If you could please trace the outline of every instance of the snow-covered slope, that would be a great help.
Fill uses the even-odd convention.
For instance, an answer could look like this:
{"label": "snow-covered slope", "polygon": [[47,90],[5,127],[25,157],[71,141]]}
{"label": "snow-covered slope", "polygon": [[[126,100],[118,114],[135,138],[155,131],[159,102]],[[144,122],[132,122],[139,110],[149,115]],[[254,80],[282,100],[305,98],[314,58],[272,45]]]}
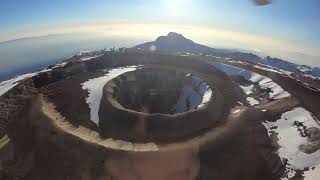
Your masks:
{"label": "snow-covered slope", "polygon": [[15,78],[1,82],[0,85],[0,96],[1,96],[14,87],[20,83],[18,82],[24,79],[29,78],[37,74],[38,73],[31,73],[27,74],[21,75]]}
{"label": "snow-covered slope", "polygon": [[[252,83],[260,86],[260,88],[265,89],[270,89],[269,98],[272,99],[278,99],[290,96],[288,92],[283,90],[279,85],[274,82],[269,78],[247,70],[240,68],[224,64],[211,61],[208,61],[208,65],[209,64],[219,69],[224,72],[230,76],[237,75],[237,76],[241,76]],[[250,95],[252,91],[253,86],[243,87],[245,86],[240,86],[247,95]]]}
{"label": "snow-covered slope", "polygon": [[[188,74],[187,77],[191,77],[193,86],[187,86],[183,87],[183,88],[177,103],[175,106],[175,110],[177,113],[184,112],[186,111],[195,109],[204,105],[204,104],[210,100],[212,93],[212,91],[209,87],[204,81],[197,77],[190,74]],[[196,89],[192,88],[197,86],[199,86],[199,90],[194,90]],[[190,103],[190,108],[186,103],[188,100]]]}
{"label": "snow-covered slope", "polygon": [[265,57],[267,58],[263,58],[262,61],[260,61],[261,64],[270,66],[277,69],[291,72],[292,73],[298,73],[304,75],[308,77],[315,78],[320,78],[320,68],[316,67],[313,67],[305,65],[301,65],[285,61],[281,59],[275,58]]}
{"label": "snow-covered slope", "polygon": [[131,66],[127,67],[123,67],[112,69],[107,73],[103,76],[97,78],[91,79],[90,79],[82,84],[83,89],[88,91],[88,97],[86,101],[89,106],[90,110],[90,116],[92,117],[89,119],[98,125],[99,123],[99,117],[98,115],[100,104],[101,99],[103,94],[103,88],[106,83],[118,76],[127,72],[134,71],[139,68],[141,68],[138,66]]}
{"label": "snow-covered slope", "polygon": [[306,135],[304,134],[304,130],[311,127],[315,127],[320,128],[320,127],[315,118],[308,111],[301,107],[299,107],[287,112],[282,114],[281,119],[274,122],[270,122],[266,121],[263,125],[265,126],[269,133],[269,134],[273,133],[277,134],[278,139],[278,143],[280,147],[278,151],[279,155],[283,160],[284,162],[287,160],[286,166],[288,171],[288,177],[284,178],[284,180],[292,178],[296,173],[296,171],[304,171],[305,180],[317,180],[320,176],[320,152],[319,150],[311,154],[307,154],[299,150],[299,146],[308,143]]}
{"label": "snow-covered slope", "polygon": [[[45,72],[53,70],[51,69],[47,69],[32,73],[24,74],[8,80],[0,82],[0,96],[4,95],[7,92],[11,89],[18,85],[20,81],[24,80],[25,79],[30,78],[42,72]],[[60,66],[64,66],[66,64],[62,63],[60,64],[56,64],[53,68]]]}

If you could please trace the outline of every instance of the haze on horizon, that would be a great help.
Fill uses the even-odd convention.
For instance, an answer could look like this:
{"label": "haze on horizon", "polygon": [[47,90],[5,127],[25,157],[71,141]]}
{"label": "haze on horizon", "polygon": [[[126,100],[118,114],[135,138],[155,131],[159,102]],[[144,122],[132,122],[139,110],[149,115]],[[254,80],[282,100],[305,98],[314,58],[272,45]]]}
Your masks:
{"label": "haze on horizon", "polygon": [[295,63],[320,66],[320,2],[316,0],[274,0],[272,5],[264,6],[256,6],[249,0],[229,0],[225,1],[215,0],[165,0],[161,1],[149,0],[126,0],[122,1],[100,0],[95,1],[79,0],[70,0],[66,1],[60,0],[51,1],[35,0],[24,1],[12,0],[3,0],[0,7],[0,60],[1,64],[0,71],[8,71],[12,68],[16,68],[18,63],[35,63],[44,58],[50,59],[62,58],[80,50],[89,50],[115,46],[131,46],[148,41],[153,41],[156,37],[172,32],[180,33],[196,42],[213,47],[247,50],[263,56],[268,55],[281,58]]}

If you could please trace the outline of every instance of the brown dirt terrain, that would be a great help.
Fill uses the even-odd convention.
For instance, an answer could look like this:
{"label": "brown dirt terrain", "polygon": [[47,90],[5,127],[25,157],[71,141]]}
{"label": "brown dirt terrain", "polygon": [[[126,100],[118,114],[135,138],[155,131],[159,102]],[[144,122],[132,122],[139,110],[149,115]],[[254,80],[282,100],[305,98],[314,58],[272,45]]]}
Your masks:
{"label": "brown dirt terrain", "polygon": [[86,102],[86,98],[88,97],[88,93],[82,89],[81,83],[82,83],[92,78],[103,75],[103,72],[96,73],[84,72],[73,76],[70,78],[63,81],[59,81],[51,84],[42,88],[41,91],[49,100],[55,104],[58,111],[63,114],[66,118],[70,119],[72,124],[87,127],[96,131],[99,131],[98,127],[92,121],[88,121],[90,118],[90,111],[87,103]]}
{"label": "brown dirt terrain", "polygon": [[[261,108],[271,111],[266,113],[254,108],[240,107],[235,107],[237,101],[244,101],[242,93],[224,73],[217,71],[211,74],[215,69],[204,64],[201,59],[166,55],[129,52],[124,54],[100,57],[91,61],[83,62],[73,62],[67,66],[22,82],[18,86],[7,93],[0,101],[4,104],[0,111],[1,122],[6,122],[1,133],[7,133],[11,139],[14,151],[14,163],[9,166],[5,172],[7,179],[48,180],[92,179],[149,180],[186,180],[190,179],[205,180],[219,179],[224,180],[277,180],[284,171],[284,167],[278,156],[274,153],[274,149],[265,129],[261,123],[267,117],[275,120],[279,114],[299,104],[293,97],[260,105]],[[182,141],[171,140],[170,142],[155,144],[158,149],[146,152],[136,152],[120,149],[124,145],[122,141],[111,141],[94,136],[101,130],[90,120],[89,108],[85,101],[87,94],[80,85],[88,79],[104,74],[98,69],[138,64],[152,64],[156,66],[185,67],[203,73],[205,78],[210,79],[219,85],[223,99],[223,115],[224,123],[210,127],[204,131]],[[315,110],[316,101],[310,99],[318,96],[314,93],[309,98],[296,96],[304,93],[304,88],[299,86],[296,93],[291,92],[297,83],[288,80],[284,77],[272,74],[271,77],[278,79],[279,85],[287,84],[284,89],[291,88],[290,93],[309,108]],[[55,108],[50,111],[46,111],[47,105],[44,101],[53,104]],[[206,116],[195,116],[195,122],[202,120]],[[54,116],[53,111],[59,112],[60,116]],[[14,116],[7,117],[10,112],[14,112]],[[182,122],[177,128],[185,128]],[[147,145],[142,144],[140,151]],[[133,147],[134,143],[129,144]]]}
{"label": "brown dirt terrain", "polygon": [[[179,163],[173,167],[180,167],[188,162],[193,162],[199,160],[200,171],[197,175],[199,179],[208,180],[214,178],[223,179],[253,179],[274,179],[271,172],[274,165],[281,169],[281,163],[276,155],[272,153],[272,149],[265,131],[261,124],[257,119],[262,119],[264,115],[261,111],[251,109],[243,110],[237,115],[229,116],[227,125],[214,130],[209,136],[210,142],[200,146],[200,150],[191,152],[198,152],[199,159],[188,160],[190,152],[186,151],[187,156],[183,156],[185,148],[178,150],[174,156],[175,150],[164,153],[128,153],[108,150],[104,148],[71,135],[63,131],[58,127],[53,124],[54,119],[50,119],[41,112],[41,104],[38,97],[30,100],[30,106],[24,110],[27,115],[17,123],[11,124],[10,128],[10,132],[16,132],[16,134],[9,134],[12,138],[15,145],[15,149],[19,150],[18,154],[23,163],[18,170],[25,170],[22,179],[106,179],[119,176],[121,180],[126,178],[118,175],[124,171],[130,174],[130,172],[139,172],[145,170],[141,172],[146,180],[150,177],[157,177],[156,174],[162,172],[168,172],[173,162]],[[130,171],[126,171],[126,166],[134,164],[135,171],[129,166]],[[196,167],[191,166],[194,171]],[[149,172],[155,172],[148,175]],[[146,168],[150,168],[147,172]],[[186,160],[187,162],[181,163]]]}

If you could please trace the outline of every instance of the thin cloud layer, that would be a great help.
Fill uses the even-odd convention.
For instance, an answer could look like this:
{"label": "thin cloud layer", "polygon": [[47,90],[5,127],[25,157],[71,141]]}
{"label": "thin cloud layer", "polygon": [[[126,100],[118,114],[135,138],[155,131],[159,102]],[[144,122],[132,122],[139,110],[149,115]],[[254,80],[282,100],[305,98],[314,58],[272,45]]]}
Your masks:
{"label": "thin cloud layer", "polygon": [[296,58],[302,58],[300,56],[313,58],[312,62],[320,56],[320,47],[313,47],[273,37],[267,37],[260,35],[252,34],[244,32],[234,31],[212,27],[201,27],[178,25],[165,24],[147,23],[87,23],[85,24],[76,24],[53,27],[42,28],[39,30],[0,36],[0,41],[5,41],[22,38],[29,37],[45,36],[51,34],[67,34],[86,33],[93,36],[126,38],[132,40],[136,40],[147,41],[152,40],[160,35],[164,35],[170,32],[176,32],[180,33],[196,42],[215,47],[246,49],[264,53],[279,57],[294,59],[296,54],[300,54]]}

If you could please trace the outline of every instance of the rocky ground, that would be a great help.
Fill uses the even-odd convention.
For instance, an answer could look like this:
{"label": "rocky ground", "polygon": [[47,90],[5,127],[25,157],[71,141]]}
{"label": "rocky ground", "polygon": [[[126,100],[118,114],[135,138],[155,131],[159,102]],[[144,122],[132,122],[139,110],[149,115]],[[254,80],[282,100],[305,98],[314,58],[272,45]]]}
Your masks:
{"label": "rocky ground", "polygon": [[[285,75],[241,63],[199,56],[194,57],[165,55],[130,49],[131,50],[100,54],[88,54],[73,58],[44,71],[27,75],[1,83],[2,93],[0,101],[0,134],[9,136],[10,142],[0,151],[1,157],[8,156],[1,159],[1,179],[118,179],[123,180],[130,179],[177,179],[181,180],[190,179],[208,180],[215,179],[227,180],[235,179],[239,180],[302,179],[312,180],[319,175],[319,125],[317,121],[320,115],[317,109],[320,96],[319,92]],[[89,101],[91,90],[84,87],[86,81],[102,77],[113,68],[144,64],[152,64],[157,66],[186,67],[200,73],[204,80],[216,82],[224,100],[217,99],[218,104],[223,104],[222,123],[216,124],[180,140],[173,139],[165,143],[155,142],[144,143],[138,142],[128,142],[122,139],[107,139],[99,137],[101,129],[97,123],[92,120],[92,103],[97,101]],[[194,123],[201,119],[206,117],[196,117]],[[294,137],[297,142],[291,142]],[[298,153],[298,159],[293,158]],[[179,126],[182,130],[184,125]]]}
{"label": "rocky ground", "polygon": [[[265,109],[267,107],[272,108],[270,110],[277,113],[273,113],[274,117],[266,117],[263,124],[268,131],[272,144],[286,166],[287,175],[282,179],[306,179],[311,180],[316,179],[319,175],[319,165],[320,161],[319,156],[319,115],[318,106],[319,92],[316,88],[320,83],[314,79],[310,85],[299,79],[295,79],[289,74],[285,72],[281,72],[262,66],[254,65],[228,59],[217,61],[228,66],[223,70],[232,76],[237,75],[238,77],[233,78],[250,98],[248,102],[255,106]],[[276,92],[287,96],[282,103],[278,103],[270,96],[265,96],[266,91],[261,91],[262,90],[269,86],[266,92],[273,94]],[[248,77],[248,71],[270,78],[268,79],[263,79],[261,84],[261,77],[257,78],[255,74]],[[270,86],[270,80],[279,85],[281,90],[274,85]],[[228,65],[232,66],[231,71]],[[281,93],[281,91],[286,91],[286,93]],[[248,78],[251,84],[247,82]],[[259,79],[258,84],[256,79]],[[268,86],[264,84],[269,84]]]}

